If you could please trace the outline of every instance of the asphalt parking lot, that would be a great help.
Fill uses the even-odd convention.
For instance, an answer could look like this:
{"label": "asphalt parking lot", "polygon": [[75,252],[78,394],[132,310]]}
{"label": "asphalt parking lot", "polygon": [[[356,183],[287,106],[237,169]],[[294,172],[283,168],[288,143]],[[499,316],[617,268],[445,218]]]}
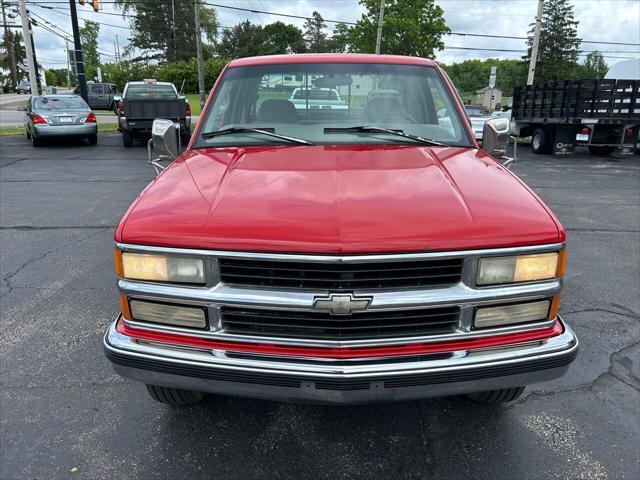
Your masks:
{"label": "asphalt parking lot", "polygon": [[64,143],[36,149],[22,137],[0,137],[1,332],[0,339],[0,479],[284,478],[479,479],[640,479],[640,363],[640,158],[598,158],[581,152],[569,160],[531,155],[528,146],[520,148],[520,161],[513,168],[552,208],[568,230],[568,269],[560,312],[579,335],[582,350],[565,378],[528,388],[520,400],[504,406],[479,405],[458,397],[415,402],[346,407],[289,404],[212,396],[199,406],[176,410],[151,401],[142,385],[116,377],[102,351],[102,334],[117,312],[116,291],[111,259],[113,230],[127,206],[153,176],[144,147],[124,149],[117,134],[102,134],[97,146]]}

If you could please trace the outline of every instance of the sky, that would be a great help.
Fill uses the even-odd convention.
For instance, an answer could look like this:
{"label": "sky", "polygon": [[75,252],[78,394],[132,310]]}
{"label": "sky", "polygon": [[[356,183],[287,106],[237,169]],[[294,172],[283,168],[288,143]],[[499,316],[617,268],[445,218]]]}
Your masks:
{"label": "sky", "polygon": [[[640,58],[640,0],[573,0],[575,19],[579,21],[578,34],[583,40],[632,43],[637,45],[611,45],[591,43],[582,43],[582,49],[585,53],[596,49],[604,52],[607,63],[611,65],[626,58]],[[537,0],[435,0],[443,9],[446,22],[453,32],[516,36],[521,37],[526,36],[530,25],[535,19]],[[206,0],[211,3],[309,17],[314,10],[318,10],[325,19],[352,22],[360,18],[363,9],[356,0]],[[89,5],[77,6],[79,17],[101,22],[100,40],[101,62],[113,61],[116,37],[122,51],[129,41],[128,19],[122,17],[112,3],[103,3],[102,13],[94,13]],[[37,26],[33,32],[38,61],[46,67],[55,68],[66,68],[65,40]],[[34,15],[34,19],[47,26],[43,19],[65,32],[71,33],[71,27],[68,4],[60,0],[28,0],[28,8]],[[525,50],[525,40],[467,37],[452,35],[445,37],[445,46],[481,49]],[[232,26],[247,19],[256,24],[266,24],[279,20],[302,27],[304,20],[216,7],[220,26]],[[448,64],[471,59],[498,58],[520,58],[522,53],[446,48],[435,55],[439,62]],[[335,24],[327,22],[329,33]]]}

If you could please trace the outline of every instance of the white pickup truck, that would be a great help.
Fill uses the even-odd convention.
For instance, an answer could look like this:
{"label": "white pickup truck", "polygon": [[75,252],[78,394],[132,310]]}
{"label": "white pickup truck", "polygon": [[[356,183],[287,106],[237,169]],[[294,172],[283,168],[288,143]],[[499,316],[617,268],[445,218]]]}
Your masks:
{"label": "white pickup truck", "polygon": [[295,88],[291,95],[289,101],[293,103],[296,110],[319,109],[342,110],[348,109],[347,103],[341,99],[337,90],[330,88]]}

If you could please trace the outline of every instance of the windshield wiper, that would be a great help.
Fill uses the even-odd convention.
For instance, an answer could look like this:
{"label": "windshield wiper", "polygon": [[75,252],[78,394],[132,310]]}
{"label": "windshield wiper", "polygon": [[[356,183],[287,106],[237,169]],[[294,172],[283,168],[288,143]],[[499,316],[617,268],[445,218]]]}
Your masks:
{"label": "windshield wiper", "polygon": [[368,126],[339,127],[324,128],[324,133],[385,133],[405,138],[429,145],[434,146],[441,146],[448,147],[449,145],[441,142],[405,133],[401,130],[396,130],[373,126]]}
{"label": "windshield wiper", "polygon": [[314,145],[313,143],[306,140],[294,137],[277,134],[269,129],[263,129],[243,127],[230,127],[218,131],[206,132],[201,134],[202,138],[207,139],[225,135],[228,135],[238,133],[257,133],[294,143],[305,145]]}

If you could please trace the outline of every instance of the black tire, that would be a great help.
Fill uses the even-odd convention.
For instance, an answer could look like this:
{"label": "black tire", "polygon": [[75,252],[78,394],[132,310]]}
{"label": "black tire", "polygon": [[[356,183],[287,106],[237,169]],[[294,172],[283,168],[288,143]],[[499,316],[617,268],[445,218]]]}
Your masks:
{"label": "black tire", "polygon": [[98,142],[98,138],[97,134],[95,134],[87,137],[87,138],[89,145],[96,145]]}
{"label": "black tire", "polygon": [[146,387],[149,394],[155,401],[176,407],[180,407],[192,405],[199,403],[204,397],[204,393],[153,385],[146,384]]}
{"label": "black tire", "polygon": [[545,129],[539,128],[534,131],[532,137],[532,142],[531,144],[532,152],[538,154],[548,154],[552,152],[553,146],[553,132],[549,129]]}
{"label": "black tire", "polygon": [[608,156],[615,151],[615,147],[609,146],[588,146],[589,151],[592,155],[601,156]]}
{"label": "black tire", "polygon": [[474,401],[480,403],[503,403],[510,402],[520,397],[525,388],[525,386],[512,388],[504,389],[468,394],[468,397]]}
{"label": "black tire", "polygon": [[26,138],[29,140],[31,140],[31,134],[28,128],[24,129],[26,130]]}
{"label": "black tire", "polygon": [[124,147],[129,148],[133,147],[133,139],[131,135],[128,131],[124,130],[122,130],[122,138]]}
{"label": "black tire", "polygon": [[32,134],[31,136],[31,140],[33,147],[39,147],[43,146],[44,143],[42,139],[35,137]]}

